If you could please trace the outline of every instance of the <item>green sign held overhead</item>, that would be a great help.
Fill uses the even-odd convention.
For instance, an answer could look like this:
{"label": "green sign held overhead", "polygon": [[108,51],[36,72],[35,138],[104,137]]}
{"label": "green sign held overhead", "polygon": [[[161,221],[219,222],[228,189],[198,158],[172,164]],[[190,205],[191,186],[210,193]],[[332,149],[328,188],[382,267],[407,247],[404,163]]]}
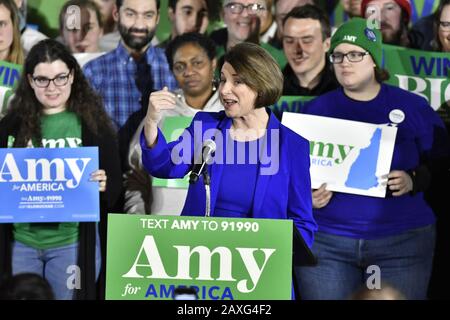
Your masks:
{"label": "green sign held overhead", "polygon": [[106,275],[106,300],[123,300],[172,299],[175,288],[182,286],[194,287],[200,300],[248,300],[291,299],[292,287],[292,220],[247,219],[134,215],[110,214],[108,218],[108,237]]}
{"label": "green sign held overhead", "polygon": [[315,98],[315,96],[283,96],[273,105],[269,107],[277,118],[281,119],[283,112],[300,113],[305,103]]}
{"label": "green sign held overhead", "polygon": [[446,102],[450,100],[450,58],[448,53],[430,52],[402,48],[394,46],[384,45],[384,69],[389,70],[390,78],[387,82],[391,84],[421,96],[427,100],[434,110],[437,110],[444,118],[448,118],[448,107]]}
{"label": "green sign held overhead", "polygon": [[22,69],[21,65],[14,64],[4,61],[0,61],[0,119],[6,114],[8,105],[10,100],[13,95],[14,91],[13,90],[17,85],[19,81],[21,75]]}
{"label": "green sign held overhead", "polygon": [[12,88],[16,86],[20,78],[22,69],[22,66],[1,60],[0,63],[0,86]]}

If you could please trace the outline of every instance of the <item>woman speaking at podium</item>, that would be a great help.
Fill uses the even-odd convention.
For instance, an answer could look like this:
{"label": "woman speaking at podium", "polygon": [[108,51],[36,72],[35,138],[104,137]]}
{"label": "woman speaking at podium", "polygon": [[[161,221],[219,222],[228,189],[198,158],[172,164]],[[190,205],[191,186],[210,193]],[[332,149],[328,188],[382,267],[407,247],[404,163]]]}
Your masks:
{"label": "woman speaking at podium", "polygon": [[[157,126],[162,110],[173,109],[176,100],[169,95],[156,92],[151,94],[144,129],[141,135],[141,143],[144,165],[151,175],[161,178],[182,178],[190,171],[199,168],[194,165],[194,154],[201,155],[205,141],[211,140],[215,142],[216,147],[206,171],[211,188],[210,216],[217,217],[291,219],[308,246],[312,245],[316,224],[312,216],[312,206],[309,169],[309,142],[281,124],[267,107],[275,103],[282,94],[283,76],[276,62],[265,50],[254,44],[242,43],[234,47],[225,55],[220,77],[219,94],[225,110],[220,112],[198,112],[191,124],[177,141],[168,144]],[[190,186],[182,215],[197,216],[204,216],[207,210],[204,174],[199,173],[199,180]]]}

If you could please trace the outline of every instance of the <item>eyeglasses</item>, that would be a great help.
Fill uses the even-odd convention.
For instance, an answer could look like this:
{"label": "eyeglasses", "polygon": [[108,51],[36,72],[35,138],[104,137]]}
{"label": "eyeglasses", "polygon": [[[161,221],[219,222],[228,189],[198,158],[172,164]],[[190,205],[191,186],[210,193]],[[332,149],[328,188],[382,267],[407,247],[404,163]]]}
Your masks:
{"label": "eyeglasses", "polygon": [[266,9],[266,8],[260,4],[254,3],[246,5],[244,5],[240,3],[235,3],[233,2],[226,5],[225,4],[225,8],[234,14],[241,14],[245,8],[247,10],[248,14],[257,14],[261,11],[267,10]]}
{"label": "eyeglasses", "polygon": [[450,21],[439,21],[439,26],[445,31],[450,31]]}
{"label": "eyeglasses", "polygon": [[40,88],[47,88],[50,84],[52,81],[54,85],[58,87],[65,86],[68,82],[68,81],[71,71],[68,72],[70,73],[65,74],[61,74],[52,79],[47,78],[42,76],[32,77],[32,79],[35,85]]}
{"label": "eyeglasses", "polygon": [[331,63],[335,64],[339,64],[343,62],[345,56],[349,62],[361,62],[365,56],[369,54],[369,52],[362,52],[352,51],[345,54],[337,52],[338,53],[332,53],[329,57]]}

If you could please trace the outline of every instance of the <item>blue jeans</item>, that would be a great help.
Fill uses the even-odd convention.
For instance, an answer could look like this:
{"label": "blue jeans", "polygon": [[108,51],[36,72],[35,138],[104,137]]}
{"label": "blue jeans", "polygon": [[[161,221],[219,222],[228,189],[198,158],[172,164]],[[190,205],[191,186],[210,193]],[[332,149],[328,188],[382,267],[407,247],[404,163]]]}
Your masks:
{"label": "blue jeans", "polygon": [[313,267],[295,267],[295,272],[301,299],[310,300],[336,300],[349,299],[352,294],[366,285],[367,279],[372,280],[373,271],[367,271],[369,266],[374,265],[379,267],[381,282],[390,284],[404,295],[406,299],[419,300],[425,299],[431,274],[435,243],[435,225],[430,225],[425,227],[409,230],[401,234],[374,240],[356,239],[317,232],[312,250],[318,259],[318,265]]}
{"label": "blue jeans", "polygon": [[[52,288],[56,300],[69,300],[73,299],[75,291],[74,284],[76,284],[75,277],[80,275],[80,270],[70,266],[77,266],[78,248],[78,242],[68,245],[60,247],[42,250],[33,248],[15,240],[13,245],[12,264],[12,274],[27,273],[34,273],[39,275],[47,280]],[[96,279],[98,279],[101,263],[100,244],[97,232],[96,251]]]}

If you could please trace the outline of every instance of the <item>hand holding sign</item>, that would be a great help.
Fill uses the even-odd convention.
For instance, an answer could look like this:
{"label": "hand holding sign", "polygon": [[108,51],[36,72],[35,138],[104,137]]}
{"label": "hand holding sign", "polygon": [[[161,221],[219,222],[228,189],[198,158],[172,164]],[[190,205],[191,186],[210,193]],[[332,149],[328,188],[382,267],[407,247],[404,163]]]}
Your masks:
{"label": "hand holding sign", "polygon": [[91,174],[90,182],[91,181],[98,181],[99,183],[99,191],[102,192],[106,191],[107,177],[106,173],[104,170],[100,169],[95,171]]}
{"label": "hand holding sign", "polygon": [[315,209],[319,209],[325,207],[329,202],[333,194],[333,192],[326,190],[326,185],[325,183],[321,185],[319,189],[315,190],[313,190],[312,195],[313,208]]}
{"label": "hand holding sign", "polygon": [[407,172],[403,171],[395,171],[395,170],[390,172],[388,176],[388,180],[387,184],[390,190],[395,192],[392,193],[393,196],[400,196],[412,191],[413,187],[413,183],[411,178]]}

